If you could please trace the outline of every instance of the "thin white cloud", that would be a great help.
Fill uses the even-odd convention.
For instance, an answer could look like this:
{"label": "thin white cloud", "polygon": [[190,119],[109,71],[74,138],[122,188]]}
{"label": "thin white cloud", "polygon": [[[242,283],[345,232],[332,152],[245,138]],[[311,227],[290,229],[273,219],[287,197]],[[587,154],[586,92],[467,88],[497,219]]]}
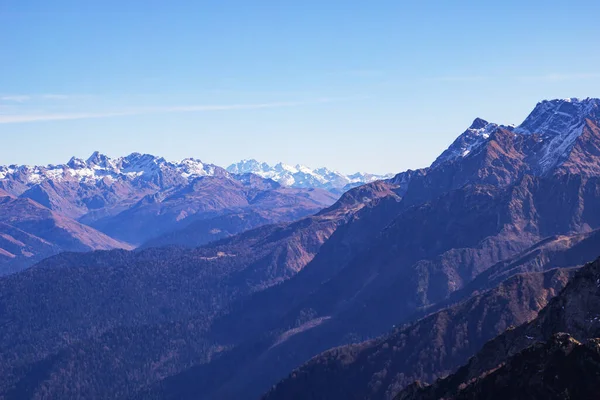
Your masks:
{"label": "thin white cloud", "polygon": [[342,75],[353,77],[362,78],[380,77],[384,75],[385,75],[385,71],[376,69],[358,69],[356,70],[350,70],[342,72]]}
{"label": "thin white cloud", "polygon": [[576,80],[596,79],[600,78],[600,73],[572,73],[568,74],[556,73],[524,76],[481,76],[477,75],[469,76],[470,75],[462,76],[445,76],[433,78],[434,81],[447,82],[475,82],[493,80],[516,80],[526,82],[544,81],[549,82]]}
{"label": "thin white cloud", "polygon": [[36,101],[53,101],[72,100],[91,97],[92,96],[87,95],[57,94],[53,93],[47,93],[45,94],[0,94],[0,101],[4,102],[21,103]]}
{"label": "thin white cloud", "polygon": [[0,114],[0,124],[19,123],[47,121],[70,120],[84,119],[104,118],[164,113],[189,112],[202,112],[217,111],[240,110],[263,109],[291,107],[345,100],[340,98],[322,98],[310,101],[281,102],[248,104],[216,105],[199,105],[139,108],[116,111],[96,112],[58,113],[22,114]]}
{"label": "thin white cloud", "polygon": [[65,100],[73,98],[75,96],[70,95],[60,94],[43,94],[39,96],[40,98],[48,100]]}
{"label": "thin white cloud", "polygon": [[448,82],[476,82],[488,80],[490,79],[490,77],[484,76],[444,76],[442,77],[434,78],[435,81]]}
{"label": "thin white cloud", "polygon": [[13,102],[22,103],[27,101],[31,99],[31,96],[27,95],[2,95],[4,96],[0,96],[0,101],[9,102]]}
{"label": "thin white cloud", "polygon": [[524,76],[518,77],[519,80],[526,81],[548,81],[553,82],[558,81],[581,80],[592,79],[596,79],[600,78],[600,73],[574,73],[570,74],[552,73],[547,74],[530,76]]}

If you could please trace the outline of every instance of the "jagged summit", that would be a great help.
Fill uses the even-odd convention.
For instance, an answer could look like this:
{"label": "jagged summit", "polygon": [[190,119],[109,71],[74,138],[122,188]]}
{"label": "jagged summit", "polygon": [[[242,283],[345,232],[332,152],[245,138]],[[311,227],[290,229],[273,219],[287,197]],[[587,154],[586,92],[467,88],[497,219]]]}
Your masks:
{"label": "jagged summit", "polygon": [[494,123],[490,123],[480,118],[476,118],[468,129],[455,140],[450,147],[439,156],[430,167],[434,168],[443,163],[466,157],[474,150],[489,139],[490,135],[498,128],[498,125]]}
{"label": "jagged summit", "polygon": [[503,129],[518,135],[533,137],[536,145],[531,145],[528,153],[524,155],[531,164],[531,172],[542,175],[563,164],[570,156],[578,138],[582,136],[585,127],[590,123],[596,126],[600,125],[600,99],[594,98],[579,99],[576,98],[545,100],[538,103],[533,110],[519,126],[507,126],[490,123],[480,118],[476,118],[468,129],[455,140],[451,145],[430,167],[434,168],[446,162],[454,161],[469,156],[487,142],[496,130]]}
{"label": "jagged summit", "polygon": [[230,166],[227,170],[215,165],[205,163],[195,158],[186,158],[177,162],[171,162],[162,157],[134,152],[124,157],[112,158],[96,150],[86,159],[72,157],[65,165],[27,166],[22,165],[0,166],[0,180],[5,179],[15,180],[25,186],[35,185],[49,180],[55,181],[75,181],[93,184],[108,178],[108,182],[121,180],[132,181],[151,181],[155,183],[184,184],[191,179],[206,176],[226,176],[236,179],[233,175],[254,174],[267,179],[271,179],[283,186],[299,188],[320,188],[339,193],[352,187],[377,180],[391,177],[391,175],[378,175],[362,173],[347,175],[324,168],[313,169],[299,164],[295,166],[279,163],[273,166],[254,160],[244,160]]}
{"label": "jagged summit", "polygon": [[538,134],[541,148],[536,150],[537,169],[540,174],[546,173],[553,168],[562,164],[569,158],[578,140],[584,132],[584,128],[590,123],[597,127],[600,123],[600,99],[594,98],[587,98],[582,100],[574,98],[566,99],[546,100],[539,103],[520,126],[514,129],[515,134],[528,135]]}
{"label": "jagged summit", "polygon": [[476,130],[484,128],[489,124],[489,122],[480,118],[476,118],[473,122],[469,128],[470,129]]}
{"label": "jagged summit", "polygon": [[204,164],[199,160],[190,158],[177,162],[170,162],[162,158],[150,154],[132,153],[124,157],[110,158],[96,150],[92,155],[85,160],[73,156],[66,164],[58,165],[34,166],[15,165],[7,166],[0,166],[0,179],[10,179],[15,180],[25,185],[34,185],[48,180],[57,181],[75,181],[92,183],[109,178],[115,180],[121,179],[130,180],[136,179],[149,180],[179,179],[184,180],[197,177],[211,175],[227,175],[226,171],[221,168],[211,164]]}
{"label": "jagged summit", "polygon": [[597,118],[600,105],[600,99],[592,98],[582,99],[571,98],[567,99],[544,100],[538,103],[534,109],[520,126],[515,129],[515,132],[523,134],[531,134],[536,133],[544,135],[551,134],[566,135],[584,123],[586,118]]}

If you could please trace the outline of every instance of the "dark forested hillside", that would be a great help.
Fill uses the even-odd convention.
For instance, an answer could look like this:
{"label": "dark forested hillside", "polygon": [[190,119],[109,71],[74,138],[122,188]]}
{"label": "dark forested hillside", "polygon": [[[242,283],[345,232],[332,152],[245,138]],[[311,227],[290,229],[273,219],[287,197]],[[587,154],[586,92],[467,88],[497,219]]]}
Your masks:
{"label": "dark forested hillside", "polygon": [[578,271],[562,292],[549,303],[535,319],[514,329],[509,330],[489,342],[463,367],[453,374],[429,386],[417,383],[405,389],[395,398],[399,400],[419,400],[444,398],[453,399],[498,399],[502,398],[537,399],[582,399],[595,398],[600,386],[598,375],[600,363],[600,355],[597,342],[600,335],[600,323],[597,317],[600,313],[600,295],[598,283],[600,279],[600,260],[587,265]]}
{"label": "dark forested hillside", "polygon": [[[364,207],[363,203],[351,202],[330,209],[327,213],[288,224],[265,226],[202,248],[190,249],[179,247],[151,248],[135,252],[119,251],[85,253],[64,253],[50,258],[28,270],[0,280],[0,319],[6,328],[0,337],[3,392],[15,394],[55,392],[63,380],[74,382],[87,381],[82,391],[64,392],[63,396],[111,396],[124,393],[132,394],[146,385],[195,363],[207,361],[227,348],[204,335],[212,319],[221,314],[232,301],[285,280],[298,273],[311,260],[338,225],[354,211]],[[41,373],[56,377],[43,384],[33,377]],[[126,355],[116,366],[114,353],[107,348]],[[113,376],[117,370],[129,379],[117,382]],[[76,375],[67,365],[78,365]]]}
{"label": "dark forested hillside", "polygon": [[572,271],[568,270],[552,270],[545,273],[521,274],[507,280],[497,287],[463,302],[428,316],[379,339],[332,349],[314,358],[290,375],[264,397],[268,399],[391,399],[401,389],[416,380],[432,381],[452,371],[463,363],[488,340],[510,327],[519,325],[535,317],[541,308],[564,287]]}

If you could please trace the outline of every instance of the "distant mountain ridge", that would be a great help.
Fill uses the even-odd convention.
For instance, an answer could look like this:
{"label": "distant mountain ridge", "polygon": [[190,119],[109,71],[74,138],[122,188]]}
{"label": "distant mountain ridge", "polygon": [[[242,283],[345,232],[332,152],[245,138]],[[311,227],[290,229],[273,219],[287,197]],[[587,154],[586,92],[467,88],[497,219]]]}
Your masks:
{"label": "distant mountain ridge", "polygon": [[395,174],[387,174],[381,175],[357,172],[353,174],[347,175],[324,167],[313,169],[299,164],[295,166],[279,163],[273,166],[253,159],[248,160],[243,160],[227,167],[227,171],[233,174],[242,174],[251,173],[265,178],[274,180],[284,186],[303,188],[312,187],[321,188],[332,191],[345,191],[353,187],[379,180],[392,178]]}
{"label": "distant mountain ridge", "polygon": [[[66,164],[41,166],[13,165],[0,167],[0,196],[32,201],[40,207],[28,207],[27,211],[38,215],[10,215],[11,209],[0,206],[0,218],[23,219],[43,219],[45,215],[70,221],[71,226],[88,226],[87,235],[92,246],[51,246],[45,242],[28,240],[27,250],[14,254],[14,236],[0,247],[1,274],[18,270],[40,260],[42,255],[49,256],[63,250],[90,250],[111,248],[111,243],[116,247],[133,248],[156,238],[155,245],[171,245],[196,246],[232,235],[261,225],[291,221],[314,213],[334,203],[340,194],[334,191],[310,186],[299,188],[286,187],[272,180],[249,173],[233,174],[220,167],[190,158],[175,163],[149,154],[133,153],[124,157],[112,158],[95,151],[88,159],[71,158]],[[43,236],[42,225],[28,225],[34,230],[25,232],[34,237]],[[185,231],[186,226],[197,222],[203,232]],[[178,230],[185,230],[181,235],[172,232]]]}
{"label": "distant mountain ridge", "polygon": [[168,161],[164,158],[148,154],[133,153],[123,157],[111,158],[97,151],[85,160],[74,157],[64,164],[40,166],[18,165],[0,166],[0,180],[11,180],[17,183],[17,187],[8,187],[7,192],[18,192],[18,188],[29,187],[47,180],[59,181],[74,181],[87,183],[108,182],[122,180],[160,183],[177,182],[182,183],[198,177],[254,174],[266,179],[271,179],[283,186],[302,188],[321,188],[338,192],[361,184],[383,179],[391,178],[393,174],[380,175],[367,173],[358,173],[347,175],[324,167],[315,169],[300,165],[293,166],[281,163],[272,166],[253,160],[243,160],[230,166],[226,169],[213,164],[205,163],[198,159],[188,158],[175,162]]}

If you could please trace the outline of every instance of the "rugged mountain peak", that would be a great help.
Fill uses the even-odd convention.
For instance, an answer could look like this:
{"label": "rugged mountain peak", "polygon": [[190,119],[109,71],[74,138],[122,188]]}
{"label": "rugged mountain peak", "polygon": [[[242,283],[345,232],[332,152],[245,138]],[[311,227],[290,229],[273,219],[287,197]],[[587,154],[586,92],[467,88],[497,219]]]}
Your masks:
{"label": "rugged mountain peak", "polygon": [[67,162],[66,166],[73,169],[81,169],[87,167],[87,166],[86,162],[82,159],[74,157],[73,157]]}
{"label": "rugged mountain peak", "polygon": [[264,162],[260,162],[254,159],[247,160],[245,159],[237,163],[230,165],[226,170],[231,173],[236,174],[256,173],[260,171],[264,172],[268,172],[271,168],[268,164]]}
{"label": "rugged mountain peak", "polygon": [[600,99],[591,98],[583,99],[570,98],[559,100],[548,100],[540,102],[522,124],[515,129],[515,133],[526,135],[538,134],[541,147],[536,153],[537,164],[536,169],[539,174],[547,173],[567,160],[577,140],[582,134],[586,125],[586,121],[589,120],[596,124],[600,123]]}
{"label": "rugged mountain peak", "polygon": [[592,98],[587,98],[582,100],[575,98],[563,99],[546,100],[539,102],[531,113],[515,131],[522,134],[560,135],[564,136],[582,125],[586,118],[598,119],[599,115],[600,99]]}
{"label": "rugged mountain peak", "polygon": [[179,162],[170,162],[162,158],[150,154],[132,153],[126,156],[117,158],[111,158],[99,152],[95,151],[87,160],[73,157],[65,164],[61,165],[33,166],[0,166],[0,178],[15,181],[26,188],[49,180],[56,182],[75,179],[80,182],[97,183],[101,181],[122,179],[130,181],[134,179],[149,180],[159,182],[156,177],[161,177],[159,181],[166,184],[175,182],[184,183],[186,179],[212,175],[228,175],[223,169],[211,164],[205,164],[197,159],[187,158]]}
{"label": "rugged mountain peak", "polygon": [[486,142],[487,142],[491,135],[500,127],[494,123],[490,123],[480,118],[476,118],[468,129],[455,140],[448,149],[441,154],[434,162],[431,166],[432,169],[443,163],[464,158],[470,154],[476,149]]}
{"label": "rugged mountain peak", "polygon": [[109,157],[105,155],[100,153],[99,151],[95,151],[86,161],[87,166],[97,166],[105,168],[111,167],[110,163],[112,161]]}
{"label": "rugged mountain peak", "polygon": [[476,118],[473,122],[469,128],[470,129],[477,130],[485,128],[489,123],[489,122],[480,118]]}
{"label": "rugged mountain peak", "polygon": [[[431,169],[445,163],[460,160],[472,154],[483,145],[497,140],[497,135],[500,129],[511,135],[504,144],[509,146],[511,141],[518,147],[514,155],[523,160],[527,165],[528,172],[538,175],[543,175],[554,172],[568,160],[574,158],[587,165],[586,170],[596,170],[593,166],[598,163],[597,149],[600,145],[595,131],[600,125],[600,99],[590,98],[582,99],[571,98],[565,99],[546,100],[538,103],[531,113],[518,127],[497,125],[486,121],[480,118],[476,118],[468,129],[456,139],[448,149],[432,164]],[[593,132],[586,138],[580,140],[587,126]],[[578,142],[580,147],[575,147]]]}

